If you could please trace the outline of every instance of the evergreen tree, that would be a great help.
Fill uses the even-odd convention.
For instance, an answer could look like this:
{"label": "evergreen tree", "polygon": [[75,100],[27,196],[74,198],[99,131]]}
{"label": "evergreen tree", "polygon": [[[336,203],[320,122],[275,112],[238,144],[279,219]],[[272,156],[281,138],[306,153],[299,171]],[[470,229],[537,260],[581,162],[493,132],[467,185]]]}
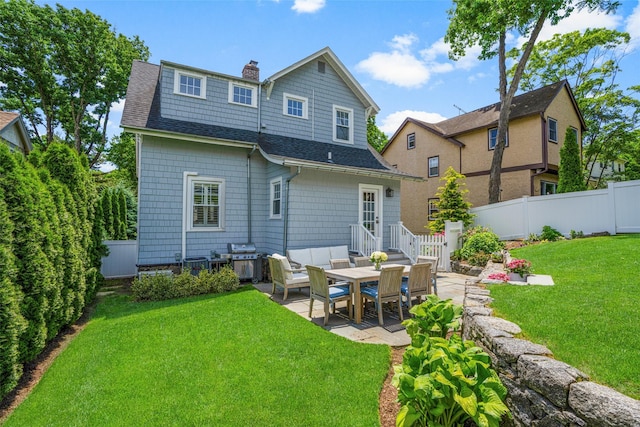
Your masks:
{"label": "evergreen tree", "polygon": [[23,296],[21,290],[15,285],[16,273],[15,258],[13,252],[13,236],[14,228],[9,216],[7,206],[4,200],[4,192],[0,183],[0,320],[0,367],[0,400],[16,386],[22,374],[22,365],[19,361],[19,347],[20,337],[26,328],[26,322],[21,313],[20,307]]}
{"label": "evergreen tree", "polygon": [[113,241],[115,233],[115,221],[113,213],[112,195],[111,188],[104,190],[102,194],[101,200],[104,226],[106,238]]}
{"label": "evergreen tree", "polygon": [[118,240],[127,240],[127,211],[126,200],[124,192],[122,188],[118,188],[117,191],[118,209],[120,218],[117,236]]}
{"label": "evergreen tree", "polygon": [[465,176],[457,172],[450,166],[441,180],[445,182],[444,186],[439,187],[436,196],[440,199],[435,203],[438,210],[435,214],[435,220],[429,223],[428,228],[433,232],[440,232],[444,231],[446,219],[453,222],[462,221],[465,227],[471,224],[474,216],[469,211],[472,204],[465,200],[465,196],[468,192],[465,182]]}
{"label": "evergreen tree", "polygon": [[580,152],[575,133],[572,129],[567,128],[565,135],[565,140],[563,145],[560,150],[560,161],[558,174],[559,176],[559,181],[557,189],[557,193],[563,193],[577,191],[582,191],[586,189],[582,173],[583,170],[581,165]]}

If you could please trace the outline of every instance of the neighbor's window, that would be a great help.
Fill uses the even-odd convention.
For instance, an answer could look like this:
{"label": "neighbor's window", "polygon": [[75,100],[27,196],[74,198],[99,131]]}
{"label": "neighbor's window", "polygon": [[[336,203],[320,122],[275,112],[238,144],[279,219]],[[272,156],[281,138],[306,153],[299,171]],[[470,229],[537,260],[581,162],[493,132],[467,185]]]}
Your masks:
{"label": "neighbor's window", "polygon": [[255,87],[234,82],[229,82],[229,102],[231,103],[255,107],[257,106],[257,99],[255,95]]}
{"label": "neighbor's window", "polygon": [[440,157],[437,156],[428,158],[428,177],[435,177],[439,175],[439,158]]}
{"label": "neighbor's window", "polygon": [[178,70],[175,70],[174,77],[174,93],[190,96],[201,98],[205,98],[206,92],[206,80],[205,76],[193,73],[189,73]]}
{"label": "neighbor's window", "polygon": [[335,106],[333,107],[334,117],[334,131],[333,140],[339,142],[353,142],[353,110],[341,107]]}
{"label": "neighbor's window", "polygon": [[303,118],[305,119],[308,117],[307,108],[308,102],[307,98],[301,97],[296,96],[285,93],[283,97],[283,114],[285,115]]}
{"label": "neighbor's window", "polygon": [[414,149],[415,147],[415,133],[412,133],[407,135],[407,149]]}
{"label": "neighbor's window", "polygon": [[[489,150],[494,150],[497,144],[498,128],[490,128],[488,132],[488,142]],[[505,147],[509,147],[509,144],[508,131],[505,140]]]}
{"label": "neighbor's window", "polygon": [[541,190],[540,195],[556,194],[557,187],[557,183],[549,182],[545,181],[541,181]]}
{"label": "neighbor's window", "polygon": [[282,189],[282,178],[278,178],[271,181],[270,188],[270,218],[281,218],[281,211]]}
{"label": "neighbor's window", "polygon": [[550,118],[548,119],[549,137],[549,141],[558,143],[558,136],[557,121],[554,119]]}
{"label": "neighbor's window", "polygon": [[428,220],[431,221],[436,220],[436,215],[439,210],[438,209],[437,204],[439,200],[438,198],[429,198],[428,201]]}
{"label": "neighbor's window", "polygon": [[200,230],[205,231],[222,230],[224,226],[224,180],[195,176],[191,176],[188,181],[190,196],[189,198],[190,206],[189,230],[193,231]]}

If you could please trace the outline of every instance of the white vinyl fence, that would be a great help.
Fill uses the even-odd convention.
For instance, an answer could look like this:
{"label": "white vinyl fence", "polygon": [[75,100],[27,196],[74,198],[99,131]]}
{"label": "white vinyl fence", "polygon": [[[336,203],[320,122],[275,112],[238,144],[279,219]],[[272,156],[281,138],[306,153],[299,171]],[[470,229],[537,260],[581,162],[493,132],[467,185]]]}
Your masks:
{"label": "white vinyl fence", "polygon": [[625,233],[640,233],[640,180],[610,183],[606,189],[567,193],[543,196],[527,197],[471,209],[472,213],[476,215],[475,224],[490,227],[502,240],[528,238],[531,233],[540,234],[543,226],[547,225],[552,227],[568,237],[572,230],[586,234],[605,232],[612,234]]}
{"label": "white vinyl fence", "polygon": [[137,258],[137,240],[109,240],[103,242],[109,249],[109,255],[102,258],[101,274],[107,279],[111,278],[134,277],[137,273],[137,268],[136,264]]}

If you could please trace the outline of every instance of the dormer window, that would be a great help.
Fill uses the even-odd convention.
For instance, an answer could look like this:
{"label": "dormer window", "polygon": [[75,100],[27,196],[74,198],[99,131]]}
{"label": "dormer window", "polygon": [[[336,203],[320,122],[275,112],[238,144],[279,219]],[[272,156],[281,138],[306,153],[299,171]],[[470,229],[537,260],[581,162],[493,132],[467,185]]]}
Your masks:
{"label": "dormer window", "polygon": [[334,124],[333,141],[338,142],[353,143],[353,110],[337,106],[333,106],[334,118]]}
{"label": "dormer window", "polygon": [[194,73],[181,71],[182,70],[175,70],[174,77],[174,93],[204,99],[206,96],[206,77],[202,75]]}
{"label": "dormer window", "polygon": [[229,95],[228,102],[230,103],[254,107],[257,107],[257,99],[255,95],[255,87],[248,85],[241,84],[236,82],[229,82]]}

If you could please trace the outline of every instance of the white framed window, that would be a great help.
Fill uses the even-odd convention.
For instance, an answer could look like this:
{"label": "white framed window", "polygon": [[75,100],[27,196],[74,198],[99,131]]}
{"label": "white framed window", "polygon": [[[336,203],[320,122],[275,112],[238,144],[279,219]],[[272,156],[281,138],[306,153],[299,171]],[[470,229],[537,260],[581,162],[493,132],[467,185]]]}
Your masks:
{"label": "white framed window", "polygon": [[415,147],[415,133],[412,133],[407,135],[407,149],[414,149]]}
{"label": "white framed window", "polygon": [[435,177],[439,176],[439,156],[435,156],[433,157],[429,157],[428,160],[428,177]]}
{"label": "white framed window", "polygon": [[431,221],[436,220],[436,214],[437,214],[439,210],[437,206],[438,201],[439,203],[439,198],[429,198],[428,201],[428,220]]}
{"label": "white framed window", "polygon": [[333,140],[336,142],[340,142],[353,143],[353,109],[336,106],[334,104],[333,109],[334,124],[333,129]]}
{"label": "white framed window", "polygon": [[305,119],[309,118],[308,117],[308,100],[307,98],[284,93],[283,96],[283,114],[287,116],[297,117]]}
{"label": "white framed window", "polygon": [[257,107],[256,89],[254,86],[243,84],[237,82],[229,81],[229,93],[228,102],[230,103],[248,106],[253,107]]}
{"label": "white framed window", "polygon": [[[494,150],[497,144],[497,142],[498,128],[492,128],[488,130],[488,146],[489,150]],[[508,131],[505,140],[505,147],[509,147],[509,144]]]}
{"label": "white framed window", "polygon": [[187,231],[221,231],[224,229],[225,183],[224,179],[206,177],[202,177],[196,175],[187,177],[188,203],[188,210]]}
{"label": "white framed window", "polygon": [[174,77],[174,93],[203,99],[206,99],[206,76],[200,74],[178,70],[175,70]]}
{"label": "white framed window", "polygon": [[556,120],[552,118],[548,118],[548,124],[549,134],[548,138],[550,142],[554,142],[557,143],[558,141],[558,135],[557,120]]}
{"label": "white framed window", "polygon": [[270,218],[275,219],[281,218],[282,200],[282,178],[277,178],[270,181]]}

